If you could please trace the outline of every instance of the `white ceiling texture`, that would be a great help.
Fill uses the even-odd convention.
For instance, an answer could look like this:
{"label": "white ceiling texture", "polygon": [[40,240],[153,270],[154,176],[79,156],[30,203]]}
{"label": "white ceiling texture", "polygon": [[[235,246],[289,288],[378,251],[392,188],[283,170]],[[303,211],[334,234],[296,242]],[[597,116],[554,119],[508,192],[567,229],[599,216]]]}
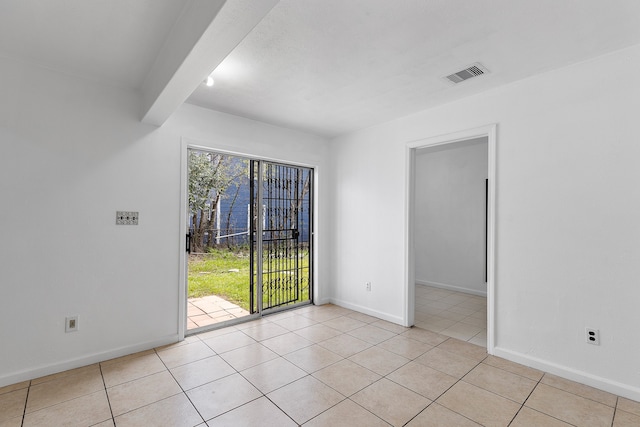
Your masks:
{"label": "white ceiling texture", "polygon": [[119,87],[136,89],[140,87],[187,0],[0,0],[0,55],[17,58],[50,69]]}
{"label": "white ceiling texture", "polygon": [[[203,0],[0,0],[0,54],[102,83],[141,91],[145,100],[144,121],[160,124],[183,102],[329,137],[380,123],[547,71],[640,43],[640,0],[251,0]],[[478,61],[491,72],[454,86],[442,78]],[[210,88],[201,83],[213,69],[215,85]]]}

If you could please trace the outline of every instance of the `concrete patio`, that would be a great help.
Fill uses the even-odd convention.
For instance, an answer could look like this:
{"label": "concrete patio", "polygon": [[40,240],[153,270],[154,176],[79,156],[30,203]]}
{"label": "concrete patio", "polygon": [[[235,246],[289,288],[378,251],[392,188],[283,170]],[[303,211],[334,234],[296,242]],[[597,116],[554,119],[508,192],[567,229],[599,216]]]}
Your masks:
{"label": "concrete patio", "polygon": [[226,321],[231,319],[243,317],[250,314],[248,311],[235,304],[227,301],[219,296],[212,295],[199,298],[192,298],[188,299],[187,324],[187,329],[192,329]]}

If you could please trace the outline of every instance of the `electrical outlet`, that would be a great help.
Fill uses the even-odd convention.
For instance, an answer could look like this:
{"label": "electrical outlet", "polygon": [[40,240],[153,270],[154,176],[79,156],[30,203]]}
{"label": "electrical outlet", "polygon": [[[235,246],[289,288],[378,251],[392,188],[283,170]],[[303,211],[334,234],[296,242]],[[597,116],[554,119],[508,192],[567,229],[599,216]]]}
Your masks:
{"label": "electrical outlet", "polygon": [[599,330],[595,329],[587,328],[585,328],[586,335],[586,339],[587,343],[594,345],[600,345],[600,343]]}
{"label": "electrical outlet", "polygon": [[66,317],[65,322],[65,332],[74,332],[78,330],[78,316],[72,316],[70,317]]}
{"label": "electrical outlet", "polygon": [[371,282],[367,282],[365,283],[366,291],[370,292],[371,290]]}

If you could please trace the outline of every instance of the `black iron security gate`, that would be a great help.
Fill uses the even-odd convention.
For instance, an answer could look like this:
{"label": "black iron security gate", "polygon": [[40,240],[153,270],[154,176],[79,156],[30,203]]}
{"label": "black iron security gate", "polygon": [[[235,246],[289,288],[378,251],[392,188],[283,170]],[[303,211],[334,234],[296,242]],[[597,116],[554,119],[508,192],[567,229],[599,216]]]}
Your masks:
{"label": "black iron security gate", "polygon": [[251,313],[261,312],[285,306],[312,301],[312,200],[313,170],[308,168],[254,160],[250,162],[251,191],[250,212],[251,223],[250,237],[251,289]]}

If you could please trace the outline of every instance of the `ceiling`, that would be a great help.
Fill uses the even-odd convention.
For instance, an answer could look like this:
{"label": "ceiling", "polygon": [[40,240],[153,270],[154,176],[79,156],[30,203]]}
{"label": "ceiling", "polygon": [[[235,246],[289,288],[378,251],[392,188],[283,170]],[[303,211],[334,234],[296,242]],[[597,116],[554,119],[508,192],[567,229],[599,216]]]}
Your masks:
{"label": "ceiling", "polygon": [[0,55],[16,58],[54,70],[110,85],[131,89],[138,89],[152,66],[171,29],[187,0],[0,0]]}
{"label": "ceiling", "polygon": [[[640,1],[634,0],[299,0],[281,0],[264,11],[233,44],[232,50],[214,71],[215,85],[211,88],[199,83],[211,72],[211,64],[201,66],[184,97],[187,102],[220,111],[330,137],[410,114],[537,74],[640,43]],[[186,7],[197,8],[198,1],[180,0],[0,0],[0,54],[31,62],[47,68],[120,87],[140,90],[182,14]],[[443,77],[476,62],[482,63],[491,73],[456,85],[449,84]],[[239,14],[229,12],[212,19],[228,21],[221,28],[232,28]],[[252,0],[229,0],[224,4],[249,4]],[[185,55],[198,50],[185,48]]]}

